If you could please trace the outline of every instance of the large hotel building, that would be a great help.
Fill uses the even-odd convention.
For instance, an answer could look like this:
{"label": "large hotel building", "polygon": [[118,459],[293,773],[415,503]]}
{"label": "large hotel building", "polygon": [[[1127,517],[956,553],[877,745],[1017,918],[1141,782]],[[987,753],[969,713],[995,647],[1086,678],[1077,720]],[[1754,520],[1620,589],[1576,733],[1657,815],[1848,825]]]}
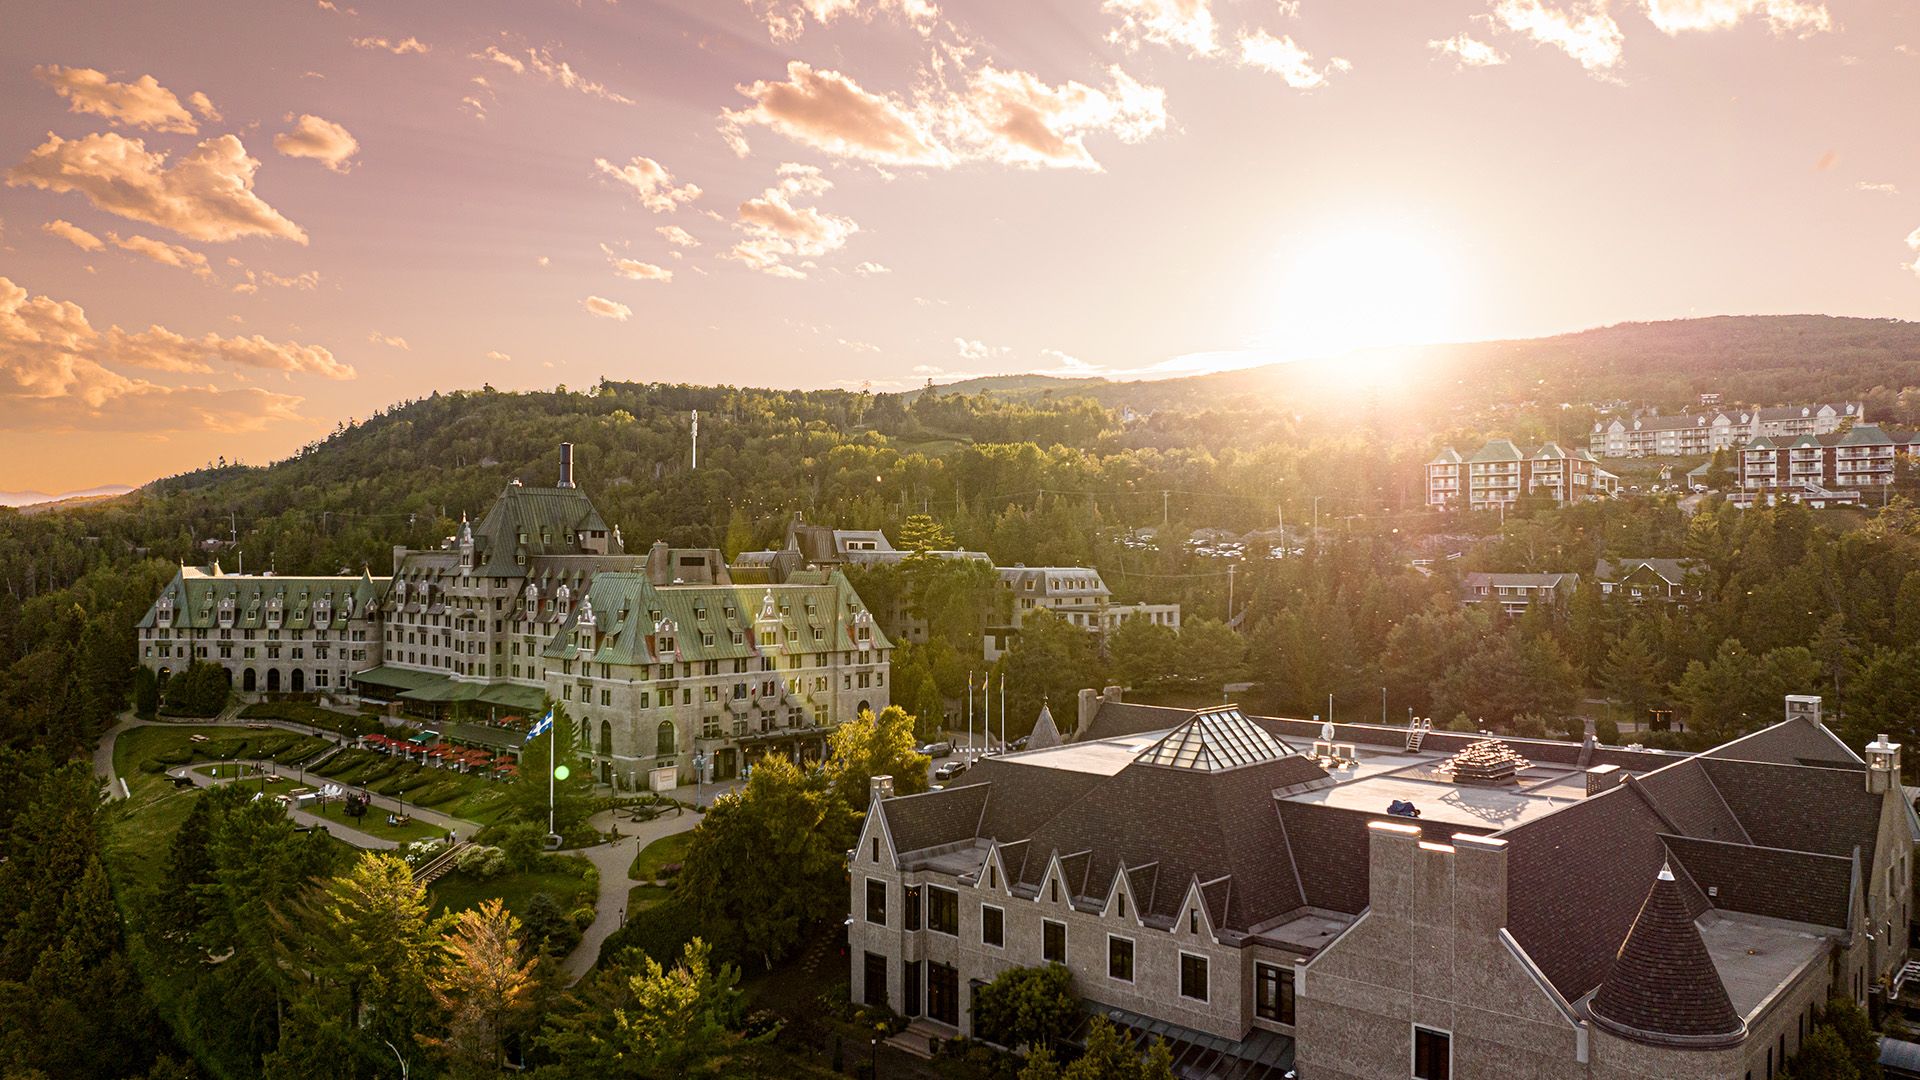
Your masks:
{"label": "large hotel building", "polygon": [[573,481],[571,445],[563,445],[559,481],[552,488],[510,483],[483,517],[434,550],[395,549],[391,577],[289,577],[233,574],[183,567],[138,625],[141,662],[156,672],[178,671],[194,659],[222,665],[242,693],[308,693],[380,702],[453,728],[473,741],[517,745],[508,716],[527,717],[554,701],[566,706],[601,782],[631,789],[693,781],[696,752],[714,779],[733,777],[749,754],[773,748],[800,758],[819,757],[832,725],[889,703],[888,660],[892,645],[840,571],[797,568],[780,583],[736,584],[717,549],[673,549],[660,542],[634,556]]}

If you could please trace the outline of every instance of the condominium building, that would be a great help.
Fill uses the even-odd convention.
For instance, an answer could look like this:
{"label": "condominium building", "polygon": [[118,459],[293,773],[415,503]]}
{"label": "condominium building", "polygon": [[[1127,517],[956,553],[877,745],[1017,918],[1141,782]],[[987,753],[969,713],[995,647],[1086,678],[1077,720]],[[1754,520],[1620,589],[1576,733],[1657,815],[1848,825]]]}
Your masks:
{"label": "condominium building", "polygon": [[1897,457],[1920,451],[1920,434],[1889,432],[1877,424],[1859,423],[1842,432],[1819,435],[1803,434],[1791,438],[1755,437],[1740,449],[1736,466],[1739,485],[1746,492],[1762,492],[1777,489],[1836,492],[1883,487],[1893,482]]}
{"label": "condominium building", "polygon": [[1606,418],[1596,421],[1590,437],[1590,450],[1601,457],[1701,456],[1725,449],[1736,449],[1754,438],[1789,438],[1800,435],[1822,435],[1836,432],[1845,421],[1865,421],[1864,405],[1852,401],[1736,410],[1718,410],[1669,416],[1650,414]]}
{"label": "condominium building", "polygon": [[1882,737],[1857,756],[1819,721],[1817,699],[1782,722],[1699,755],[1475,736],[1387,727],[1251,717],[1230,706],[1190,712],[1133,707],[1098,737],[987,759],[942,790],[895,798],[882,777],[849,866],[851,998],[904,1013],[929,1032],[971,1033],[976,992],[1008,968],[1062,964],[1088,1009],[1141,1036],[1167,1039],[1180,1075],[1361,1080],[1489,1076],[1581,1080],[1776,1076],[1810,1033],[1813,1010],[1830,996],[1880,996],[1905,962],[1915,842],[1920,829],[1899,788],[1900,748]]}
{"label": "condominium building", "polygon": [[998,568],[999,585],[1010,601],[1011,622],[986,627],[983,653],[988,662],[996,661],[1012,644],[1026,618],[1036,611],[1047,610],[1066,622],[1103,636],[1127,621],[1137,618],[1178,631],[1181,624],[1181,605],[1156,603],[1113,604],[1111,593],[1098,570],[1087,567],[1027,567],[1018,565]]}
{"label": "condominium building", "polygon": [[[183,568],[140,624],[144,664],[177,671],[188,658],[213,660],[228,668],[241,692],[321,693],[380,703],[437,722],[526,717],[557,701],[567,709],[598,781],[630,789],[693,782],[696,756],[715,780],[734,776],[749,754],[773,749],[801,759],[821,757],[831,725],[889,704],[888,659],[893,646],[839,569],[797,571],[779,583],[735,584],[719,551],[653,544],[643,556],[626,554],[618,528],[610,526],[573,482],[571,446],[563,445],[559,480],[552,488],[510,483],[478,523],[463,520],[456,535],[432,550],[396,547],[391,578],[295,578],[225,575]],[[465,734],[487,742],[486,726],[469,724]]]}
{"label": "condominium building", "polygon": [[1684,603],[1698,597],[1700,591],[1698,586],[1691,583],[1694,564],[1686,560],[1670,558],[1600,558],[1596,565],[1594,578],[1603,596],[1620,596],[1636,603],[1655,600],[1676,603]]}
{"label": "condominium building", "polygon": [[1511,507],[1524,495],[1544,495],[1561,504],[1583,501],[1616,493],[1619,478],[1599,466],[1590,453],[1581,449],[1568,451],[1552,440],[1527,454],[1508,439],[1493,439],[1466,458],[1452,447],[1445,447],[1426,465],[1427,505],[1437,509],[1489,510]]}

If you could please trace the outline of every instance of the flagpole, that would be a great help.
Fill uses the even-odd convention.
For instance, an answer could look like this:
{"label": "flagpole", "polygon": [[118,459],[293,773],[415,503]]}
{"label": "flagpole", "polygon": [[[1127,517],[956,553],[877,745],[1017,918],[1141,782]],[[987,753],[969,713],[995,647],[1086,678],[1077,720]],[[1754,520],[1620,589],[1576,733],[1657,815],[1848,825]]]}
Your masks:
{"label": "flagpole", "polygon": [[1004,754],[1008,752],[1008,747],[1005,723],[1006,719],[1006,707],[1005,692],[1006,675],[1003,669],[1000,687],[1001,721],[1001,735],[1002,741],[1001,752]]}
{"label": "flagpole", "polygon": [[555,833],[555,775],[557,768],[557,732],[551,725],[548,732],[549,742],[549,816],[549,836]]}
{"label": "flagpole", "polygon": [[970,669],[967,675],[967,713],[968,729],[967,750],[971,751],[973,739],[973,705],[971,675]]}

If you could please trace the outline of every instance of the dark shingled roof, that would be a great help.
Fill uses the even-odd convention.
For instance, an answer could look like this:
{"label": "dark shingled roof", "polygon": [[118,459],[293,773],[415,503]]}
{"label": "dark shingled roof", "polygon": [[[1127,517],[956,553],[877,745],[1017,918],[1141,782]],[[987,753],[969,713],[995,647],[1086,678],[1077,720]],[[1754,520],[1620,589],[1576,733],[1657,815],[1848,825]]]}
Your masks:
{"label": "dark shingled roof", "polygon": [[1040,825],[1108,778],[1099,774],[1062,770],[1021,762],[1018,757],[986,757],[947,786],[947,790],[990,783],[992,787],[978,835],[1006,844],[1029,838]]}
{"label": "dark shingled roof", "polygon": [[1377,820],[1418,827],[1424,840],[1447,844],[1456,833],[1483,834],[1490,831],[1437,821],[1364,812],[1282,799],[1275,802],[1300,875],[1300,882],[1307,905],[1356,915],[1369,905],[1368,823]]}
{"label": "dark shingled roof", "polygon": [[1066,740],[1070,742],[1085,742],[1133,735],[1173,728],[1191,718],[1197,710],[1172,707],[1148,705],[1102,700],[1083,730],[1077,730]]}
{"label": "dark shingled roof", "polygon": [[1652,773],[1636,780],[1656,809],[1686,836],[1751,844],[1751,840],[1714,785],[1706,769],[1698,761],[1686,761]]}
{"label": "dark shingled roof", "polygon": [[1646,895],[1623,945],[1588,1008],[1598,1023],[1622,1036],[1642,1042],[1696,1044],[1743,1037],[1746,1025],[1735,1011],[1689,912],[1682,892],[1671,871],[1663,867]]}
{"label": "dark shingled roof", "polygon": [[976,836],[988,797],[987,784],[955,787],[885,800],[880,804],[897,852],[908,852],[971,840]]}
{"label": "dark shingled roof", "polygon": [[1843,929],[1847,927],[1851,906],[1852,860],[1848,858],[1727,843],[1689,837],[1666,836],[1662,839],[1699,891],[1713,890],[1706,900],[1716,908]]}
{"label": "dark shingled roof", "polygon": [[1773,725],[1705,752],[1702,756],[1715,759],[1732,759],[1790,764],[1812,764],[1843,768],[1857,768],[1864,765],[1864,761],[1824,726],[1805,719],[1796,718],[1792,721]]}
{"label": "dark shingled roof", "polygon": [[1786,767],[1756,762],[1708,759],[1700,761],[1756,845],[1850,858],[1857,848],[1870,858],[1875,847],[1882,806],[1881,797],[1866,791],[1862,770],[1806,767]]}

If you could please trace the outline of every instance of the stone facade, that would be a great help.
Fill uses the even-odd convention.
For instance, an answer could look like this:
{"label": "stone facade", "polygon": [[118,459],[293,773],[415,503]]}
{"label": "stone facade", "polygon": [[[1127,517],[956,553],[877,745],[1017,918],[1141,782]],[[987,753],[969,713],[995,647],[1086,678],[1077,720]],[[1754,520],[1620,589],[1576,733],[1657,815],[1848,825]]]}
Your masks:
{"label": "stone facade", "polygon": [[217,563],[210,568],[182,567],[136,626],[141,664],[157,674],[177,673],[196,660],[226,668],[236,689],[247,692],[349,693],[351,674],[381,660],[383,614],[380,601],[387,584],[364,573],[357,577],[289,577],[224,574]]}

